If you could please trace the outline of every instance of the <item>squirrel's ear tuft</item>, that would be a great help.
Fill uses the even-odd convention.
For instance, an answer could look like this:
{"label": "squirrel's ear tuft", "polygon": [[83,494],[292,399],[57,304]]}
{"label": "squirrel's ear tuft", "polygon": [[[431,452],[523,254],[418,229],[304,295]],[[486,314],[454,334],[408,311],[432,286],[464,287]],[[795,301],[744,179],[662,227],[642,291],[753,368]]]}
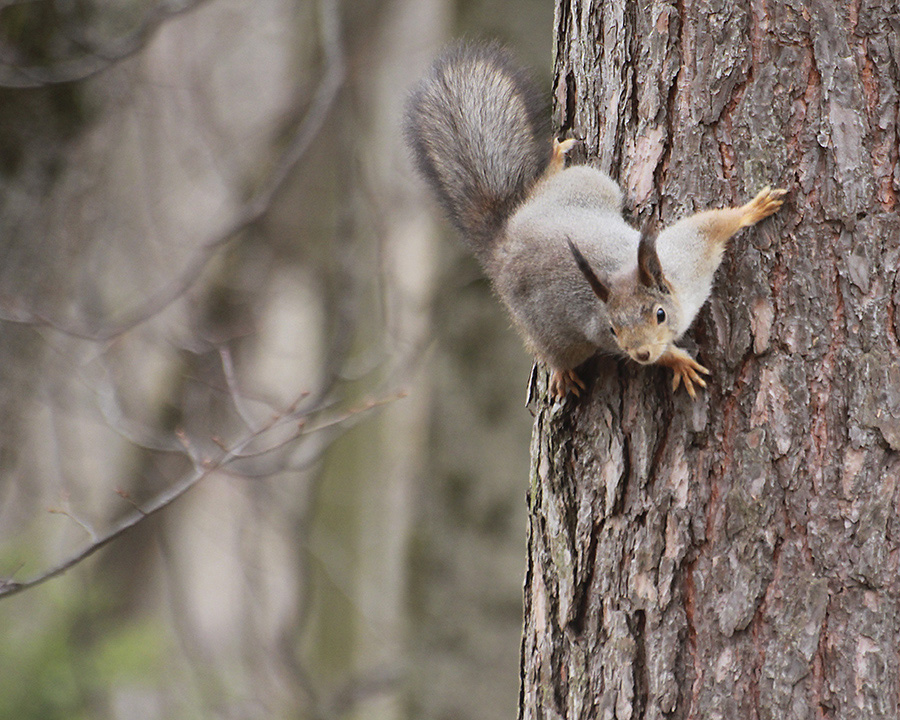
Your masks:
{"label": "squirrel's ear tuft", "polygon": [[589,283],[593,291],[602,302],[607,303],[610,293],[608,287],[597,277],[587,260],[571,240],[566,238],[570,250],[578,267]]}
{"label": "squirrel's ear tuft", "polygon": [[638,272],[640,283],[646,287],[656,289],[666,294],[670,292],[669,285],[664,276],[656,249],[656,235],[642,234],[640,240],[638,250]]}

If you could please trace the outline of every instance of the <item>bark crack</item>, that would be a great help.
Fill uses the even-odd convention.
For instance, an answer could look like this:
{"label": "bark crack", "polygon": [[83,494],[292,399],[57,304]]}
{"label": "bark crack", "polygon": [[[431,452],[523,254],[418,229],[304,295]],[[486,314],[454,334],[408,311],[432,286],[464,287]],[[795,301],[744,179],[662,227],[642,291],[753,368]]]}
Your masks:
{"label": "bark crack", "polygon": [[649,670],[647,662],[646,614],[644,610],[636,609],[633,616],[626,616],[626,622],[635,646],[634,658],[631,664],[632,680],[634,691],[632,718],[639,719],[645,717],[648,705],[649,691]]}
{"label": "bark crack", "polygon": [[577,96],[577,88],[575,76],[573,72],[569,71],[565,77],[566,92],[565,105],[565,114],[561,132],[564,136],[569,131],[575,129],[576,118]]}
{"label": "bark crack", "polygon": [[[674,146],[673,139],[676,130],[674,118],[676,113],[677,101],[681,81],[685,72],[685,59],[680,51],[683,42],[686,13],[684,0],[677,0],[676,4],[677,12],[677,33],[674,43],[670,43],[667,49],[667,60],[670,53],[678,52],[679,58],[679,65],[678,70],[670,82],[665,103],[665,135],[663,141],[663,149],[654,173],[656,189],[664,188]],[[661,203],[658,203],[654,211],[658,221],[661,222]]]}
{"label": "bark crack", "polygon": [[698,650],[696,616],[696,590],[693,577],[694,570],[697,560],[695,559],[685,565],[684,584],[684,606],[686,622],[688,650],[691,656],[693,673],[691,685],[691,695],[690,704],[687,710],[687,720],[695,719],[699,704],[699,696],[703,674],[703,666]]}
{"label": "bark crack", "polygon": [[897,314],[898,309],[897,305],[900,300],[900,272],[896,272],[891,287],[891,294],[888,300],[886,311],[887,331],[886,335],[890,341],[896,354],[900,353],[900,325]]}
{"label": "bark crack", "polygon": [[831,296],[836,300],[830,323],[831,339],[811,385],[816,390],[810,394],[810,413],[811,467],[816,469],[811,473],[814,488],[818,493],[822,489],[816,486],[816,480],[821,485],[824,481],[824,468],[829,466],[828,458],[830,453],[828,412],[832,410],[831,398],[833,389],[833,382],[836,372],[836,359],[839,348],[846,347],[845,322],[845,302],[841,287],[841,272],[835,250],[838,238],[834,242],[829,244],[829,259],[832,269],[831,286]]}
{"label": "bark crack", "polygon": [[568,628],[576,639],[582,638],[584,632],[590,604],[591,593],[596,565],[596,556],[602,522],[593,524],[586,559],[586,566],[583,577],[579,582],[575,591],[575,608],[568,624]]}
{"label": "bark crack", "polygon": [[820,628],[818,644],[813,658],[811,690],[814,709],[818,720],[826,720],[830,717],[829,708],[825,699],[825,654],[828,641],[828,626],[833,598],[830,592]]}

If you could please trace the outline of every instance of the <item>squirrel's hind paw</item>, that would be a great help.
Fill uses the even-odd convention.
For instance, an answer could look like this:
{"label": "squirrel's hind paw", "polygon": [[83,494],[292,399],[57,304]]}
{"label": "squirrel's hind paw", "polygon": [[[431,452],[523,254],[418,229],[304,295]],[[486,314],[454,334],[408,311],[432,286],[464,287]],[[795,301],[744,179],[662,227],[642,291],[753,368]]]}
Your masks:
{"label": "squirrel's hind paw", "polygon": [[572,139],[568,139],[561,141],[555,138],[552,140],[552,150],[551,157],[546,174],[551,175],[564,169],[565,165],[565,155],[576,145],[576,140]]}
{"label": "squirrel's hind paw", "polygon": [[558,400],[562,401],[570,391],[577,397],[580,397],[580,391],[586,388],[585,384],[578,376],[574,369],[567,370],[552,370],[549,383],[549,393],[551,400]]}
{"label": "squirrel's hind paw", "polygon": [[773,189],[769,186],[767,186],[759,192],[755,198],[743,206],[742,211],[741,224],[745,227],[751,226],[757,223],[763,219],[773,214],[781,207],[784,202],[782,198],[788,191],[784,189]]}

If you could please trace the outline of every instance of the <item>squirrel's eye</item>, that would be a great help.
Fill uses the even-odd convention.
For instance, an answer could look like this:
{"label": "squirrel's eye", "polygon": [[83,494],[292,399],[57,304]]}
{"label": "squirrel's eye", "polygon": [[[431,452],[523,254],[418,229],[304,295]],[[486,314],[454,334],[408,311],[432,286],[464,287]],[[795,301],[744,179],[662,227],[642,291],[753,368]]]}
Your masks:
{"label": "squirrel's eye", "polygon": [[617,334],[616,331],[614,327],[610,326],[610,333],[614,336],[618,335]]}
{"label": "squirrel's eye", "polygon": [[666,319],[666,311],[661,307],[657,309],[656,317],[658,324],[662,324]]}

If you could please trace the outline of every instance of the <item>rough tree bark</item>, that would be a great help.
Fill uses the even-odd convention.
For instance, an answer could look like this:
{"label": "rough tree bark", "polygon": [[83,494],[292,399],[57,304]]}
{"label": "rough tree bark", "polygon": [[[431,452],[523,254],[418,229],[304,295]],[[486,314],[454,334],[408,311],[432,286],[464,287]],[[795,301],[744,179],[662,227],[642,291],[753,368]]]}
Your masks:
{"label": "rough tree bark", "polygon": [[583,139],[586,155],[621,181],[635,224],[661,225],[695,210],[741,203],[766,183],[789,188],[791,197],[778,215],[733,239],[712,297],[690,333],[703,364],[713,369],[709,389],[695,402],[669,391],[667,371],[599,360],[589,364],[590,392],[580,402],[536,408],[530,493],[530,528],[520,718],[898,718],[900,628],[900,495],[900,220],[898,216],[898,86],[900,82],[900,4],[889,0],[758,1],[714,0],[655,2],[557,0],[556,118],[563,131]]}

